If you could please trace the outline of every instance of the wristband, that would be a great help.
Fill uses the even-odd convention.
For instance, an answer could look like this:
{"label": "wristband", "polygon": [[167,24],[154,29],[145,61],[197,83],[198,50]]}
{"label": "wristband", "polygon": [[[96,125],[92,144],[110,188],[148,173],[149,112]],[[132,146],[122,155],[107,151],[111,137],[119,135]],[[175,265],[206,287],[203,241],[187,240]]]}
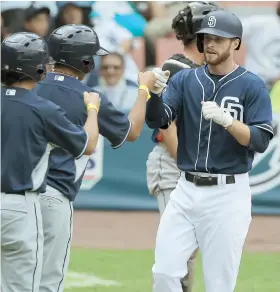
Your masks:
{"label": "wristband", "polygon": [[147,94],[147,102],[151,97],[148,87],[145,85],[140,85],[139,88],[139,90],[145,90]]}
{"label": "wristband", "polygon": [[96,110],[97,114],[99,110],[99,108],[97,106],[91,103],[87,104],[86,108],[87,106],[87,112],[88,112],[92,109]]}

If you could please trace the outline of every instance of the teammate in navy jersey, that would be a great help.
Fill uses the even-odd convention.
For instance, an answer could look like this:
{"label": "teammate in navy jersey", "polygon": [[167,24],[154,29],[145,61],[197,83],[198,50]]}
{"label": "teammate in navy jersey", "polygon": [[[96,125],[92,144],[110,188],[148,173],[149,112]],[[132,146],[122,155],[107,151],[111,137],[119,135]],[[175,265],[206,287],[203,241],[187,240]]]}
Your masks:
{"label": "teammate in navy jersey", "polygon": [[42,269],[43,251],[43,237],[42,220],[39,197],[46,189],[46,176],[50,151],[55,147],[61,147],[77,159],[85,154],[90,155],[94,151],[98,138],[97,114],[100,101],[99,94],[86,94],[81,99],[88,108],[88,113],[84,127],[72,124],[65,116],[64,112],[55,104],[40,97],[31,91],[44,73],[48,54],[46,42],[36,34],[30,33],[17,33],[6,38],[1,45],[1,81],[2,85],[1,92],[1,281],[1,292],[38,292]]}
{"label": "teammate in navy jersey", "polygon": [[[47,179],[47,193],[40,198],[43,218],[44,242],[44,261],[40,288],[40,292],[50,292],[63,291],[63,284],[69,262],[73,223],[73,210],[72,203],[79,190],[89,157],[85,156],[75,161],[72,155],[61,149],[54,149],[50,157],[50,167]],[[109,54],[106,50],[100,47],[98,36],[92,29],[84,25],[66,25],[55,30],[50,36],[48,42],[50,55],[55,62],[53,72],[47,73],[45,79],[40,82],[35,89],[38,94],[60,106],[65,112],[69,120],[79,125],[84,125],[87,114],[82,97],[84,91],[93,91],[80,81],[94,68],[93,56]],[[100,93],[101,101],[98,122],[100,134],[109,140],[114,148],[118,148],[126,141],[135,141],[140,134],[145,121],[146,99],[150,96],[147,87],[154,77],[153,72],[139,73],[139,80],[140,88],[137,100],[129,115],[117,111],[107,97]]]}
{"label": "teammate in navy jersey", "polygon": [[239,18],[229,12],[219,10],[210,13],[203,19],[201,28],[197,33],[197,49],[204,54],[207,65],[194,69],[181,70],[169,80],[167,90],[163,93],[165,73],[158,68],[154,70],[157,81],[151,90],[154,94],[147,103],[146,121],[150,128],[167,128],[176,117],[178,140],[177,164],[182,174],[175,189],[171,194],[169,202],[161,218],[156,240],[155,263],[153,267],[154,285],[154,292],[182,292],[180,280],[187,272],[185,263],[198,246],[202,254],[206,292],[233,292],[236,284],[243,247],[251,221],[251,195],[248,172],[251,170],[255,152],[265,152],[273,135],[271,102],[268,91],[260,78],[234,62],[234,51],[240,48],[242,36],[242,25]]}
{"label": "teammate in navy jersey", "polygon": [[[176,165],[178,141],[176,124],[174,120],[167,129],[157,129],[153,131],[152,139],[156,144],[153,150],[149,155],[147,162],[147,185],[151,195],[155,196],[157,199],[160,215],[162,215],[169,200],[171,192],[174,190],[180,177],[181,172]],[[170,70],[170,78],[181,70],[188,68],[196,68],[204,64],[204,55],[197,50],[196,43],[196,37],[195,33],[199,30],[203,18],[210,12],[218,9],[217,6],[207,2],[194,2],[187,3],[185,8],[179,11],[177,16],[173,19],[172,26],[178,40],[183,42],[184,48],[183,54],[175,54],[163,63],[162,70]],[[197,248],[188,261],[188,274],[182,280],[182,284],[183,292],[192,292],[194,273],[194,264],[198,249]]]}

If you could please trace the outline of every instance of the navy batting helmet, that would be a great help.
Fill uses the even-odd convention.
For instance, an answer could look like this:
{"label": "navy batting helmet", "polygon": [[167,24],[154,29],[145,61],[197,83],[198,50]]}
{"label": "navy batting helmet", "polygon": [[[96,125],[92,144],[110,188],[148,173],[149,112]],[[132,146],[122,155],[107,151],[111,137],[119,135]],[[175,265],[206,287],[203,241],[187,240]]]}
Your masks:
{"label": "navy batting helmet", "polygon": [[184,45],[186,45],[191,41],[195,39],[195,33],[200,29],[203,18],[210,12],[219,9],[216,5],[208,2],[198,1],[188,2],[184,9],[179,11],[178,15],[173,19],[172,26],[176,34],[176,38],[183,41]]}
{"label": "navy batting helmet", "polygon": [[45,71],[45,66],[48,61],[48,51],[47,44],[44,39],[33,33],[22,32],[16,33],[4,39],[1,45],[1,71],[8,72],[15,72],[29,77],[37,81],[41,80],[42,75]]}
{"label": "navy batting helmet", "polygon": [[223,10],[219,10],[210,13],[204,18],[201,25],[201,29],[197,33],[197,45],[198,51],[202,53],[204,51],[203,44],[203,35],[208,34],[218,36],[225,38],[237,38],[240,40],[239,45],[235,50],[239,50],[241,43],[242,36],[243,30],[242,24],[239,18],[233,14],[227,11]]}
{"label": "navy batting helmet", "polygon": [[95,31],[89,27],[84,25],[77,25],[71,24],[57,28],[50,36],[48,42],[50,55],[56,63],[59,63],[73,68],[81,72],[85,73],[89,73],[94,67],[94,63],[93,56],[96,55],[102,56],[108,54],[108,52],[100,46],[99,39]]}

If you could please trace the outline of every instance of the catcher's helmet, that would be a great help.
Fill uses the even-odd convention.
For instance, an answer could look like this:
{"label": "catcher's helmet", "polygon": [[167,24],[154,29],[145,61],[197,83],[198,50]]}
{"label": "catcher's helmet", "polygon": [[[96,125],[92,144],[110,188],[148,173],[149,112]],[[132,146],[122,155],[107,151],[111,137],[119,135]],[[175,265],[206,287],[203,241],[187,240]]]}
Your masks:
{"label": "catcher's helmet", "polygon": [[237,38],[240,40],[239,45],[235,50],[239,50],[241,43],[242,36],[243,30],[242,24],[239,18],[233,14],[227,11],[219,10],[220,11],[215,11],[208,14],[203,20],[201,25],[201,29],[197,32],[196,31],[197,37],[197,45],[198,51],[202,53],[204,51],[203,44],[203,34],[209,34],[226,38]]}
{"label": "catcher's helmet", "polygon": [[176,54],[172,56],[169,59],[164,62],[162,66],[162,70],[165,71],[167,70],[170,71],[170,72],[169,81],[171,77],[181,70],[186,69],[192,68],[199,67],[198,65],[194,64],[191,60],[187,58],[182,54]]}
{"label": "catcher's helmet", "polygon": [[10,72],[14,72],[22,74],[27,76],[37,81],[41,80],[42,74],[45,73],[45,66],[48,61],[48,51],[47,44],[44,39],[33,33],[21,32],[10,35],[10,36],[4,39],[1,45],[1,71]]}
{"label": "catcher's helmet", "polygon": [[215,11],[219,9],[216,5],[211,3],[200,1],[194,1],[188,3],[184,9],[179,11],[178,15],[173,19],[172,26],[176,34],[176,38],[183,41],[184,45],[186,45],[191,41],[195,39],[195,33],[200,29],[203,18],[211,11]]}
{"label": "catcher's helmet", "polygon": [[77,25],[71,24],[69,25],[62,26],[53,31],[48,40],[49,50],[50,55],[56,63],[59,63],[73,68],[84,73],[88,73],[92,70],[94,66],[94,62],[93,57],[95,55],[103,56],[108,54],[108,52],[100,46],[98,37],[95,31],[89,27],[84,25]]}

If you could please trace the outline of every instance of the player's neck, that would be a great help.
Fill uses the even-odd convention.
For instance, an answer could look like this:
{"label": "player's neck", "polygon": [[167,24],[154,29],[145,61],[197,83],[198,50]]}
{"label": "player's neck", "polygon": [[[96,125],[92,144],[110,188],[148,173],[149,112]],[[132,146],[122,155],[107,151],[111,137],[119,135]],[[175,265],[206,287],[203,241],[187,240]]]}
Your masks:
{"label": "player's neck", "polygon": [[59,73],[64,75],[73,77],[77,79],[82,80],[84,79],[84,74],[78,71],[73,69],[66,66],[55,66],[53,70],[51,72]]}
{"label": "player's neck", "polygon": [[208,68],[210,73],[216,75],[226,75],[233,71],[238,65],[237,65],[233,59],[234,58],[230,58],[225,61],[217,65],[214,65],[208,64]]}
{"label": "player's neck", "polygon": [[204,55],[198,52],[196,45],[196,43],[194,47],[194,45],[185,46],[183,52],[185,57],[189,59],[194,63],[198,65],[203,65],[204,63]]}
{"label": "player's neck", "polygon": [[28,80],[26,81],[16,82],[11,85],[13,87],[24,88],[22,89],[32,90],[37,84],[38,83],[34,80]]}

